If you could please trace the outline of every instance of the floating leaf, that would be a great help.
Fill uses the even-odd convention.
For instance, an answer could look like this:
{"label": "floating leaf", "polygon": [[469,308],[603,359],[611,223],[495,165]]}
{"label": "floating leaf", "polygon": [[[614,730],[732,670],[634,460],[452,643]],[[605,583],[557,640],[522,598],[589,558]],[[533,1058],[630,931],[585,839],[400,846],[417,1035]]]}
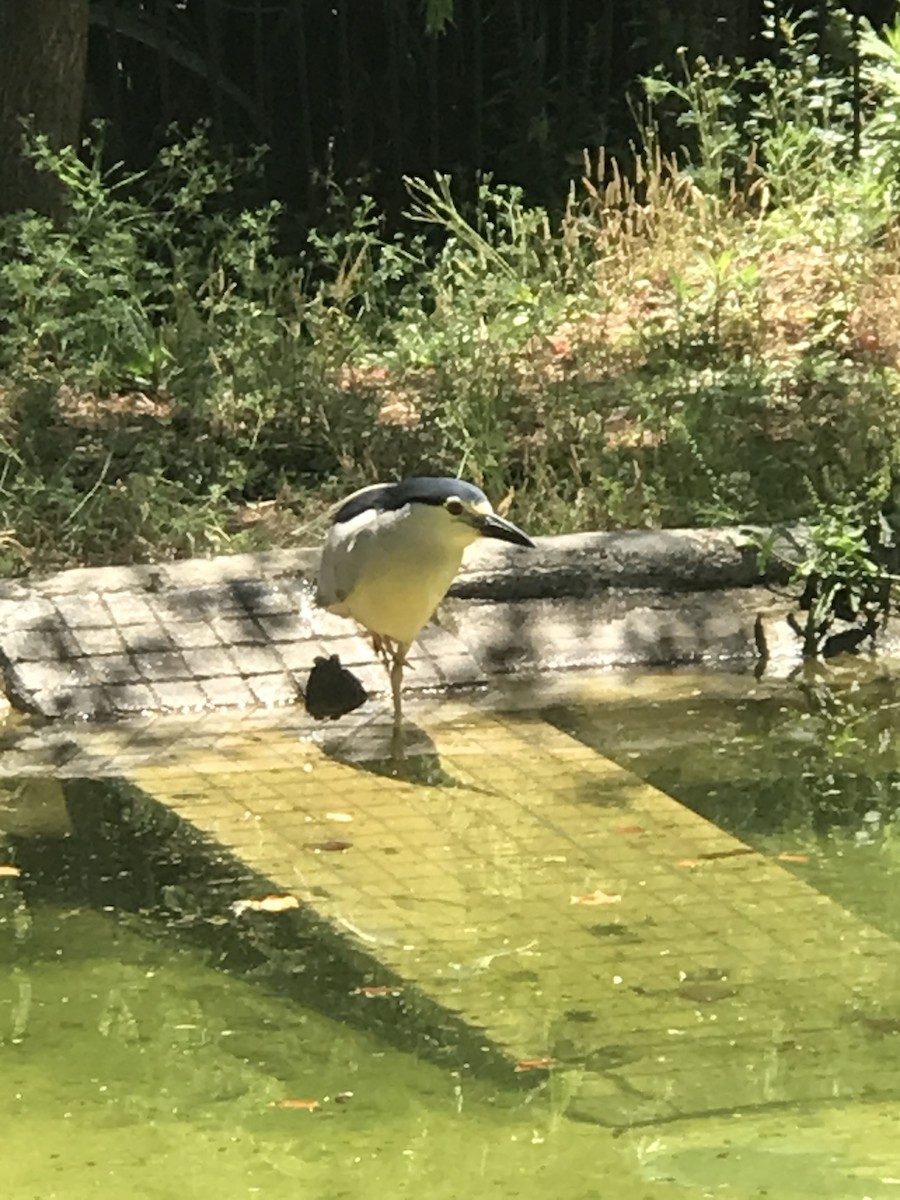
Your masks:
{"label": "floating leaf", "polygon": [[700,865],[698,861],[693,859],[683,859],[676,862],[676,867],[680,868],[693,869]]}
{"label": "floating leaf", "polygon": [[782,852],[778,855],[778,859],[781,861],[797,863],[809,863],[809,855],[805,853]]}
{"label": "floating leaf", "polygon": [[271,895],[257,899],[250,898],[237,900],[230,905],[236,917],[247,911],[256,911],[270,913],[277,913],[297,909],[301,906],[301,901],[294,895],[287,894],[283,895]]}
{"label": "floating leaf", "polygon": [[513,1070],[517,1073],[540,1069],[550,1069],[556,1065],[556,1060],[551,1057],[540,1057],[536,1058],[519,1060],[516,1064]]}
{"label": "floating leaf", "polygon": [[326,812],[325,817],[328,821],[343,823],[348,823],[352,821],[354,817],[349,813],[332,811],[334,812]]}
{"label": "floating leaf", "polygon": [[589,905],[593,906],[598,905],[613,904],[621,902],[622,896],[619,894],[611,894],[598,889],[589,894],[581,896],[573,896],[569,899],[571,904],[585,905]]}
{"label": "floating leaf", "polygon": [[620,825],[615,827],[614,832],[625,835],[634,835],[644,833],[645,831],[640,825],[625,825]]}
{"label": "floating leaf", "polygon": [[21,870],[19,867],[9,864],[0,865],[0,878],[18,878],[21,874]]}
{"label": "floating leaf", "polygon": [[344,852],[352,847],[352,843],[348,841],[344,841],[336,839],[330,839],[321,842],[309,843],[305,843],[305,848],[311,850],[315,853],[330,852]]}

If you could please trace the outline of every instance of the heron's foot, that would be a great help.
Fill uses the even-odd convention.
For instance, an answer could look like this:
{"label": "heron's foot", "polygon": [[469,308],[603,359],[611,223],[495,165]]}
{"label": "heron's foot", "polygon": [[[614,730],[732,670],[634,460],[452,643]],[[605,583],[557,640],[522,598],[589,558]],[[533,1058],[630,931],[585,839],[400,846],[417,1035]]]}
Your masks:
{"label": "heron's foot", "polygon": [[407,658],[409,647],[377,634],[371,634],[372,642],[374,652],[380,657],[386,670],[390,673],[393,665],[399,658],[403,666],[413,670],[415,666],[408,663]]}

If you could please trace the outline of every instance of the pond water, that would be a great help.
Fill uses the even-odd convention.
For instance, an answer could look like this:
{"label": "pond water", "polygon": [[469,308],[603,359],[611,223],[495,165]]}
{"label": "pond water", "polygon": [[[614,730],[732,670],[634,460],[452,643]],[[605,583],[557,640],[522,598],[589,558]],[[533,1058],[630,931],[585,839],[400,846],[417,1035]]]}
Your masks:
{"label": "pond water", "polygon": [[[160,915],[164,907],[135,902],[133,880],[107,873],[100,891],[72,847],[52,778],[31,780],[33,804],[22,804],[22,785],[7,785],[8,804],[0,803],[0,863],[20,863],[22,874],[0,876],[0,1122],[3,1200],[90,1200],[265,1196],[513,1200],[655,1200],[667,1197],[900,1198],[899,1096],[840,1096],[830,1103],[613,1129],[569,1118],[565,1076],[552,1074],[532,1086],[510,1086],[379,1037],[376,1019],[348,1021],[333,993],[346,985],[325,967],[291,992],[219,943]],[[667,676],[609,700],[577,682],[577,695],[554,694],[542,716],[759,849],[778,856],[791,872],[893,938],[900,938],[900,774],[894,730],[900,697],[897,679],[809,679],[766,689],[751,678]],[[900,1037],[900,996],[887,997],[883,1026],[865,1032],[875,1038]],[[384,999],[366,998],[373,1015]]]}
{"label": "pond water", "polygon": [[815,668],[769,687],[749,677],[712,676],[709,687],[678,687],[673,699],[648,699],[644,686],[637,701],[578,705],[548,710],[545,715],[566,730],[758,850],[779,857],[785,868],[900,940],[900,676],[895,671]]}
{"label": "pond water", "polygon": [[[293,1195],[308,1197],[430,1196],[538,1197],[665,1196],[672,1190],[644,1181],[628,1146],[595,1129],[562,1119],[552,1091],[511,1091],[434,1066],[383,1041],[212,966],[208,956],[167,936],[147,919],[116,911],[98,912],[52,899],[53,885],[36,879],[17,894],[8,885],[4,888],[0,996],[0,1128],[3,1132],[3,1192],[11,1200],[79,1200],[83,1198]],[[317,1102],[318,1108],[281,1106],[285,1102]]]}

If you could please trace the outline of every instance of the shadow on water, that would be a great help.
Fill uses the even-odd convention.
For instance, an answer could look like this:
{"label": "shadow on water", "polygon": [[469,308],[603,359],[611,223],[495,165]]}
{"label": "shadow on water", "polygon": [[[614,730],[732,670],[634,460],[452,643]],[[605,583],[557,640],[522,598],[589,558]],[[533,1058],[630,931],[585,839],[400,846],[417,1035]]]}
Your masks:
{"label": "shadow on water", "polygon": [[[235,902],[273,894],[276,885],[232,856],[141,790],[123,781],[76,779],[61,781],[72,832],[66,837],[6,835],[6,850],[22,872],[16,883],[26,901],[85,904],[152,940],[201,948],[209,965],[377,1036],[388,1044],[449,1068],[470,1068],[485,1077],[503,1081],[505,1087],[527,1087],[535,1081],[510,1078],[508,1063],[479,1030],[467,1025],[388,970],[369,952],[307,907],[278,913],[234,912]],[[366,1001],[366,989],[380,994],[377,1005]]]}
{"label": "shadow on water", "polygon": [[407,720],[399,738],[386,733],[383,727],[369,724],[360,727],[356,734],[351,737],[334,734],[324,736],[320,748],[333,761],[360,771],[420,787],[431,788],[462,788],[490,796],[490,790],[454,776],[447,768],[433,740],[425,730]]}

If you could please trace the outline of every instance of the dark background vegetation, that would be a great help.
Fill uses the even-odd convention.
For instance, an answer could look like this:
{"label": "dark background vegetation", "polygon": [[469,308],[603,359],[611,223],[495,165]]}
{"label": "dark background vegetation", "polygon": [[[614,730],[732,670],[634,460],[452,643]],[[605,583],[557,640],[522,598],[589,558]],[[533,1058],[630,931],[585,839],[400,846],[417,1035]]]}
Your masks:
{"label": "dark background vegetation", "polygon": [[[604,146],[615,156],[626,154],[636,132],[631,103],[637,78],[659,67],[674,69],[680,47],[693,57],[754,60],[774,49],[761,35],[766,8],[778,15],[819,14],[823,43],[827,41],[829,4],[755,0],[117,0],[6,0],[0,7],[0,42],[6,85],[0,84],[0,150],[7,159],[15,142],[15,120],[36,110],[42,130],[71,142],[95,118],[108,122],[107,153],[136,167],[147,165],[174,123],[186,130],[208,118],[215,144],[268,145],[266,189],[299,215],[316,211],[316,177],[326,173],[342,182],[359,179],[388,207],[401,202],[401,177],[445,170],[464,183],[478,170],[522,185],[536,202],[558,201],[568,177],[580,174],[583,149]],[[892,17],[894,0],[855,0],[849,8],[878,26]],[[29,197],[13,193],[7,168],[0,207],[16,208]],[[79,53],[86,52],[85,87],[79,86]]]}
{"label": "dark background vegetation", "polygon": [[[141,160],[173,121],[190,124],[209,115],[216,138],[269,144],[273,191],[293,206],[306,207],[313,173],[328,169],[340,180],[364,176],[384,198],[395,198],[401,175],[488,170],[523,184],[540,199],[560,194],[560,181],[580,165],[582,147],[603,145],[622,150],[635,132],[626,94],[639,75],[672,60],[679,45],[710,57],[758,54],[761,0],[451,0],[430,4],[415,0],[158,0],[154,3],[91,4],[88,111],[109,119],[128,160]],[[886,10],[885,0],[870,0],[862,7],[878,21]]]}

